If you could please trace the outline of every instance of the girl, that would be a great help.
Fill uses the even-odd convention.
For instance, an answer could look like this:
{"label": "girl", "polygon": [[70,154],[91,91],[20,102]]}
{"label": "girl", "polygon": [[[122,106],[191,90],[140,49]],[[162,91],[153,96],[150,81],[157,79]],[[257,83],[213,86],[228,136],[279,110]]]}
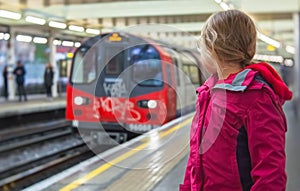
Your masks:
{"label": "girl", "polygon": [[292,94],[273,68],[266,63],[251,63],[256,47],[256,28],[250,17],[238,10],[231,10],[216,13],[209,18],[203,28],[199,43],[202,62],[211,76],[204,85],[197,89],[198,97],[195,114],[191,128],[190,153],[184,180],[184,184],[180,185],[180,191],[281,191],[285,190],[286,184],[285,161],[285,133],[287,129],[286,120],[282,108],[284,101],[291,99]]}

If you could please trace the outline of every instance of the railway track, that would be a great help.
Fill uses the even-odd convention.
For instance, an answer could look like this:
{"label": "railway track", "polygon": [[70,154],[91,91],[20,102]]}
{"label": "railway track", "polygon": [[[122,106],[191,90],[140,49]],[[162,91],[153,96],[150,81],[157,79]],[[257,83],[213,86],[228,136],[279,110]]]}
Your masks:
{"label": "railway track", "polygon": [[70,124],[71,123],[62,119],[61,120],[53,121],[53,122],[33,124],[20,127],[16,127],[14,128],[1,130],[0,135],[0,154],[6,152],[11,151],[15,149],[19,149],[23,147],[29,146],[39,142],[54,139],[60,136],[63,136],[71,133]]}
{"label": "railway track", "polygon": [[[82,139],[78,132],[73,130],[70,123],[62,119],[57,121],[39,123],[23,126],[24,127],[7,128],[0,132],[0,190],[9,191],[19,190],[30,185],[57,173],[86,159],[92,157],[94,154]],[[107,145],[105,146],[101,146],[98,150],[103,151],[111,147]]]}

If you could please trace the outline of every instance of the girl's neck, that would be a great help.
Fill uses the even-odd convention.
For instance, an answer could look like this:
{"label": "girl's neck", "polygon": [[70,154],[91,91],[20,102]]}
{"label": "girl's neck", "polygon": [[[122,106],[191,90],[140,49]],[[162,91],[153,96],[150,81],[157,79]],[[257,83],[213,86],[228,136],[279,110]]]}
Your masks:
{"label": "girl's neck", "polygon": [[232,74],[240,72],[243,68],[242,67],[239,63],[221,63],[220,65],[219,63],[218,76],[219,80],[222,80],[228,78],[229,75]]}

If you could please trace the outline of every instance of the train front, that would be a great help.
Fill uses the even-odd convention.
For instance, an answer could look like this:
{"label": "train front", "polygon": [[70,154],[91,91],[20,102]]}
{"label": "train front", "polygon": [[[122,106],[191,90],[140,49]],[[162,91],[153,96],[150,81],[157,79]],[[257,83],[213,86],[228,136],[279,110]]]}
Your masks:
{"label": "train front", "polygon": [[90,39],[76,50],[73,60],[70,81],[67,91],[67,109],[66,113],[67,119],[72,120],[74,125],[80,128],[85,128],[99,130],[103,130],[107,132],[125,132],[135,134],[139,134],[150,130],[157,127],[174,118],[176,114],[176,99],[175,88],[171,85],[175,80],[171,72],[166,70],[172,68],[167,66],[172,64],[170,59],[163,52],[159,45],[151,43],[149,41],[142,38],[127,34],[112,33],[105,35],[101,35]]}

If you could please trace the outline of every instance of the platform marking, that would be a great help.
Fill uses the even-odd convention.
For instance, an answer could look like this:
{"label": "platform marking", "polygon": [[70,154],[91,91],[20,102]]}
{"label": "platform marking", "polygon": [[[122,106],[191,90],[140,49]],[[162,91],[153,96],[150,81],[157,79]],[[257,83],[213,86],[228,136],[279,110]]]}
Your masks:
{"label": "platform marking", "polygon": [[162,138],[181,128],[186,125],[192,121],[192,117],[185,120],[185,121],[177,125],[172,128],[169,129],[165,131],[160,132],[159,134],[160,138]]}
{"label": "platform marking", "polygon": [[[144,148],[149,145],[149,141],[146,142],[136,147],[135,148],[111,161],[106,163],[98,168],[89,173],[83,177],[76,180],[72,182],[66,186],[60,189],[59,191],[70,191],[77,188],[88,181],[97,176],[111,167],[115,164],[116,164],[128,158]],[[183,127],[192,121],[192,117],[189,118],[183,122],[165,131],[159,133],[160,138],[162,138],[179,129]]]}

